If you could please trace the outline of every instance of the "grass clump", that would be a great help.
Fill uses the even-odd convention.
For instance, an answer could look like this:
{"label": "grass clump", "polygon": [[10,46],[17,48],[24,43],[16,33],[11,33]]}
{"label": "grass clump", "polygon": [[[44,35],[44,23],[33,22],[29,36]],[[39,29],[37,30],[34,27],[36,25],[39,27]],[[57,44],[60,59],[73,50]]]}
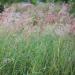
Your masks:
{"label": "grass clump", "polygon": [[25,39],[22,33],[20,34],[14,33],[16,34],[7,34],[7,36],[0,37],[0,75],[74,75],[75,73],[75,45],[74,47],[75,43],[75,38],[73,37],[66,37],[62,38],[52,35],[48,34],[46,35],[42,35],[37,37],[36,35],[33,35],[26,39],[26,37]]}

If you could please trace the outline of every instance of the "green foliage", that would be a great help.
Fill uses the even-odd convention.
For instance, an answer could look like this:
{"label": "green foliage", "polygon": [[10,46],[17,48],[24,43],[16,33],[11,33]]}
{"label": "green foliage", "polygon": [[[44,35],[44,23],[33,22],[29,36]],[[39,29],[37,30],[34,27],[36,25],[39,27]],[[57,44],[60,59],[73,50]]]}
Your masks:
{"label": "green foliage", "polygon": [[1,36],[0,37],[0,75],[74,75],[75,73],[75,38],[73,37],[68,37],[60,38],[56,36],[52,35],[50,35],[50,33],[46,35],[37,36],[37,34],[31,35],[29,38],[25,39],[22,33],[16,33],[14,34],[8,34],[4,36],[5,35]]}
{"label": "green foliage", "polygon": [[37,0],[32,0],[30,1],[32,4],[36,4],[37,2]]}
{"label": "green foliage", "polygon": [[70,8],[70,13],[74,15],[75,17],[75,3],[73,3],[71,9]]}
{"label": "green foliage", "polygon": [[[29,1],[33,4],[36,4],[37,2],[37,0],[0,0],[1,3],[4,4],[8,3],[9,4],[17,2],[21,2],[24,1],[22,2],[26,1],[25,2]],[[75,0],[40,0],[38,1],[47,2],[65,2],[63,1],[75,2]]]}

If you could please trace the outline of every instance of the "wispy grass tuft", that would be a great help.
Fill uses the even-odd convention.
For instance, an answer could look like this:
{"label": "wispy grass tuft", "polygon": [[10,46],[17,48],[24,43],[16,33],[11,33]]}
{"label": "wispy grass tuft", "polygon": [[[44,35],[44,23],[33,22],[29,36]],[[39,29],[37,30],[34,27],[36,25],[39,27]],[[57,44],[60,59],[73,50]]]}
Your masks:
{"label": "wispy grass tuft", "polygon": [[63,37],[63,38],[51,35],[50,34],[38,36],[34,35],[32,35],[28,38],[26,38],[22,35],[24,34],[20,34],[14,33],[16,34],[8,34],[8,35],[4,37],[0,37],[0,75],[74,75],[75,73],[75,38],[73,37]]}

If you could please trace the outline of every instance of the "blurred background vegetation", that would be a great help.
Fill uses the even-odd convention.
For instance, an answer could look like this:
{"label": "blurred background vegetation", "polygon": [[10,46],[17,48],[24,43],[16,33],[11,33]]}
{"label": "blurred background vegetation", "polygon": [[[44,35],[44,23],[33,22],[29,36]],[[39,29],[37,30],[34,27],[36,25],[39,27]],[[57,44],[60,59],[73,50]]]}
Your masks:
{"label": "blurred background vegetation", "polygon": [[48,3],[49,2],[56,2],[54,3],[58,2],[62,3],[63,2],[72,4],[71,5],[71,9],[70,13],[73,14],[75,14],[75,0],[0,0],[0,4],[4,5],[8,4],[6,5],[11,5],[13,3],[24,2],[33,3],[31,4],[36,4],[40,2]]}
{"label": "blurred background vegetation", "polygon": [[0,0],[0,3],[3,4],[7,3],[10,4],[16,2],[29,2],[33,4],[36,4],[38,2],[75,2],[75,0]]}

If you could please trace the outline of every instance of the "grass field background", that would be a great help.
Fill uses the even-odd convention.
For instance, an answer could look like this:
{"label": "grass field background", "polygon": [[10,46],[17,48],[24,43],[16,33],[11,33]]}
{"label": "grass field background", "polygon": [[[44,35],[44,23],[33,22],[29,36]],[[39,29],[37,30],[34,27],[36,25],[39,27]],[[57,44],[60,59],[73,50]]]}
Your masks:
{"label": "grass field background", "polygon": [[[53,32],[55,28],[55,27],[61,29],[57,31],[61,34],[61,31],[62,29],[58,27],[64,25],[63,29],[64,28],[66,28],[66,31],[67,30],[66,26],[65,21],[67,18],[64,20],[63,16],[61,14],[61,21],[58,22],[55,17],[50,15],[47,19],[48,20],[47,23],[44,23],[43,19],[42,22],[41,19],[39,20],[36,13],[31,9],[31,11],[29,8],[29,12],[32,16],[33,17],[29,20],[25,21],[22,22],[25,22],[21,25],[23,18],[19,19],[20,20],[17,22],[15,23],[9,20],[12,20],[11,16],[7,16],[7,18],[5,18],[5,16],[3,21],[6,23],[1,23],[0,21],[0,75],[75,75],[75,35],[74,35],[70,33],[62,32],[67,34],[63,35],[58,35]],[[38,12],[40,14],[42,10],[46,15],[46,13],[55,12],[55,11],[59,12],[55,9],[56,10],[51,11],[47,12],[44,11],[48,11],[43,8],[44,7],[40,8],[40,6],[36,9],[39,9],[35,12]],[[44,32],[41,25],[43,24],[45,25],[44,29],[45,27]],[[73,20],[73,27],[75,26],[75,22]],[[10,15],[10,11],[5,15]],[[21,9],[17,11],[18,12],[22,11],[21,10]],[[69,26],[69,19],[67,23]],[[74,27],[72,30],[75,31]],[[41,17],[43,13],[39,16]],[[46,16],[44,14],[43,18]],[[24,11],[21,12],[21,13],[22,14]],[[26,31],[26,27],[28,28]],[[53,27],[53,31],[51,30]],[[31,6],[27,7],[30,8],[30,7]],[[26,16],[24,13],[23,17],[24,15]],[[28,17],[28,16],[26,17],[27,19]],[[23,19],[27,20],[25,18]],[[8,21],[5,20],[8,19]],[[21,22],[18,22],[20,21],[21,19]],[[25,8],[24,10],[26,11]],[[43,6],[45,6],[44,4]],[[46,29],[47,28],[49,29]]]}
{"label": "grass field background", "polygon": [[75,40],[74,36],[60,37],[53,35],[50,34],[50,33],[46,35],[47,34],[43,35],[34,34],[27,38],[26,39],[22,33],[18,34],[19,33],[9,34],[7,32],[7,35],[4,35],[0,37],[0,75],[74,75],[75,73]]}

